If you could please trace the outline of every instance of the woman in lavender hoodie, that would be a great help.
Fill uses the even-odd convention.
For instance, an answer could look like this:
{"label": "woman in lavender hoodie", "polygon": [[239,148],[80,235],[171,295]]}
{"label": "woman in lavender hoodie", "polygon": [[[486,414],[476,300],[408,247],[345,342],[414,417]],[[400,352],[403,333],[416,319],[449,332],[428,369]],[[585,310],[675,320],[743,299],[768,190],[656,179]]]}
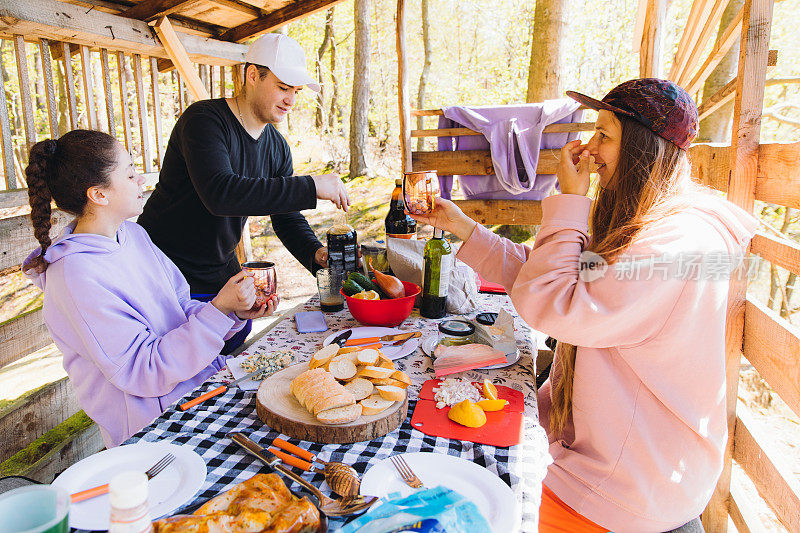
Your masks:
{"label": "woman in lavender hoodie", "polygon": [[[727,437],[726,410],[725,335],[727,296],[732,269],[741,261],[757,221],[738,207],[700,189],[691,179],[687,149],[696,132],[698,116],[695,104],[683,89],[666,80],[640,79],[622,83],[600,101],[574,92],[568,95],[599,112],[595,134],[586,146],[575,140],[562,148],[558,177],[561,193],[542,200],[543,222],[532,249],[503,239],[466,217],[454,203],[439,199],[433,214],[414,218],[449,231],[464,241],[457,255],[489,280],[504,284],[519,315],[531,326],[560,340],[550,378],[538,391],[540,423],[548,430],[552,462],[544,481],[539,531],[569,531],[662,532],[676,528],[700,515],[710,499],[723,465],[723,453]],[[598,164],[599,188],[593,205],[588,195],[591,165]]]}
{"label": "woman in lavender hoodie", "polygon": [[[277,297],[254,311],[255,291],[252,278],[242,273],[233,276],[210,303],[190,300],[188,283],[173,263],[152,243],[144,229],[127,219],[141,214],[143,177],[134,170],[129,153],[111,136],[97,131],[75,130],[56,140],[45,140],[32,146],[26,172],[35,238],[42,244],[24,261],[23,271],[44,291],[43,315],[48,329],[64,357],[64,365],[84,410],[100,427],[106,446],[116,446],[156,418],[163,411],[226,364],[219,353],[225,341],[244,325],[244,320],[273,313]],[[50,238],[51,199],[61,209],[76,217],[52,243]]]}

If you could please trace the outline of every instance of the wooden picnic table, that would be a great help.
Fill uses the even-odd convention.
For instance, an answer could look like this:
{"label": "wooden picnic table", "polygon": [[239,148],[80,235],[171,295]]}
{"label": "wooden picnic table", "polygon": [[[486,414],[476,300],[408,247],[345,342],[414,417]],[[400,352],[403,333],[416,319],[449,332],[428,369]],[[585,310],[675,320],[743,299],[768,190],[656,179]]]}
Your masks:
{"label": "wooden picnic table", "polygon": [[[542,335],[531,329],[520,319],[506,295],[480,294],[477,312],[508,310],[515,318],[516,340],[521,356],[518,362],[506,368],[468,371],[455,376],[480,381],[486,378],[523,392],[525,400],[523,441],[518,445],[504,448],[428,436],[412,427],[410,422],[421,384],[434,377],[431,359],[418,348],[414,353],[395,361],[397,367],[410,375],[413,384],[408,388],[409,402],[408,416],[399,428],[381,438],[366,442],[340,445],[292,441],[325,459],[352,464],[360,474],[387,457],[399,453],[426,451],[457,456],[482,466],[499,477],[511,487],[521,508],[521,531],[537,531],[541,486],[549,459],[546,433],[538,424],[534,363],[537,353],[537,344],[542,345]],[[206,462],[208,472],[205,482],[193,499],[177,510],[175,514],[210,498],[268,468],[247,454],[226,435],[240,430],[265,447],[276,437],[286,437],[266,426],[256,417],[255,392],[234,388],[185,412],[170,408],[150,425],[124,443],[128,444],[140,441],[164,441],[193,448]],[[358,326],[347,309],[325,315],[329,330],[324,332],[301,334],[297,332],[293,318],[294,312],[320,309],[316,295],[285,315],[280,321],[250,342],[241,354],[284,349],[292,349],[301,361],[307,360],[331,333]],[[415,311],[402,325],[401,329],[422,330],[423,338],[436,333],[439,320],[424,319]],[[181,403],[217,387],[219,382],[232,379],[227,371],[221,371],[179,402]],[[304,478],[319,487],[328,496],[330,492],[322,474],[303,473]],[[340,519],[330,519],[331,531],[347,522]],[[300,486],[287,479],[287,484],[292,490],[303,492]]]}

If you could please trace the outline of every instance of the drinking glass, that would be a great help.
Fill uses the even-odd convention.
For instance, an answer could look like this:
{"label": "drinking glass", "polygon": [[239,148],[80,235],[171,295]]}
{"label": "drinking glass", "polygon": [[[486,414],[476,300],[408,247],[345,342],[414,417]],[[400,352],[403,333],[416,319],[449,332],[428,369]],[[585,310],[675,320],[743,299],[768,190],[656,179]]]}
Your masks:
{"label": "drinking glass", "polygon": [[31,485],[11,490],[0,495],[0,521],[2,532],[15,533],[19,532],[34,533],[65,533],[69,531],[68,520],[70,497],[63,489],[49,485]]}
{"label": "drinking glass", "polygon": [[253,261],[242,264],[242,270],[253,273],[253,277],[256,291],[256,298],[253,309],[257,309],[267,302],[270,296],[276,293],[277,283],[277,277],[274,263],[270,262]]}
{"label": "drinking glass", "polygon": [[411,214],[427,214],[433,211],[435,204],[435,197],[440,194],[438,179],[436,171],[420,171],[416,172],[408,172],[404,173],[403,186],[403,191],[406,208]]}
{"label": "drinking glass", "polygon": [[316,276],[319,294],[321,311],[326,312],[335,312],[343,309],[344,305],[344,300],[340,292],[343,285],[344,278],[338,271],[325,268],[317,271]]}

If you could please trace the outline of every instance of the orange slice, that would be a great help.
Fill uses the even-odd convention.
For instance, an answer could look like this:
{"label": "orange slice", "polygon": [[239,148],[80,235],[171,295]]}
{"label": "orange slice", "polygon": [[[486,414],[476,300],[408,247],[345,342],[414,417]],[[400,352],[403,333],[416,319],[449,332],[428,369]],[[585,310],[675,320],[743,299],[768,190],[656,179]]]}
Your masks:
{"label": "orange slice", "polygon": [[496,387],[490,380],[486,379],[483,382],[483,395],[486,399],[491,400],[498,400],[498,392]]}
{"label": "orange slice", "polygon": [[488,399],[477,402],[477,406],[478,406],[486,412],[499,411],[503,409],[508,403],[508,401],[503,399],[490,400]]}

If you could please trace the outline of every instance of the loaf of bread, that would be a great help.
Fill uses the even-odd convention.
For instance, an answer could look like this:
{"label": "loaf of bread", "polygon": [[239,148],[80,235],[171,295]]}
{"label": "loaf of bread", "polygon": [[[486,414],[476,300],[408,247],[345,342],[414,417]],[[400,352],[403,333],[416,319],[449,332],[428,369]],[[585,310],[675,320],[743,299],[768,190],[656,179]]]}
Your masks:
{"label": "loaf of bread", "polygon": [[[321,368],[315,368],[306,371],[296,377],[290,384],[290,390],[300,404],[321,421],[325,423],[346,423],[339,421],[342,417],[334,417],[337,421],[329,421],[333,418],[329,416],[319,417],[320,413],[349,406],[355,404],[355,399],[352,393],[337,381],[331,373]],[[360,410],[353,420],[361,415]],[[347,412],[353,414],[352,410]]]}

